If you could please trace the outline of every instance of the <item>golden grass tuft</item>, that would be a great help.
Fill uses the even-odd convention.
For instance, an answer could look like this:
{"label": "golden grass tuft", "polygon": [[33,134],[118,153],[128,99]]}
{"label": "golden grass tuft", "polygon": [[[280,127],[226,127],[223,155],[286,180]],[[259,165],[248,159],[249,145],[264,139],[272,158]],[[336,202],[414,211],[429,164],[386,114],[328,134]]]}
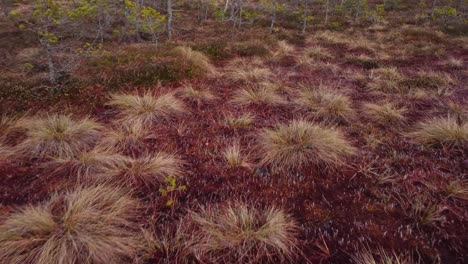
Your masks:
{"label": "golden grass tuft", "polygon": [[429,120],[419,123],[417,127],[417,130],[408,134],[414,141],[425,146],[433,147],[434,146],[441,146],[446,147],[451,149],[458,148],[464,149],[468,146],[468,122],[458,123],[456,119],[451,117],[441,118],[433,118]]}
{"label": "golden grass tuft", "polygon": [[251,60],[243,59],[235,59],[229,63],[226,72],[227,78],[237,82],[257,82],[268,81],[273,75],[272,71],[264,66],[263,67],[263,62],[259,59],[249,59]]}
{"label": "golden grass tuft", "polygon": [[121,190],[100,185],[94,187],[78,189],[65,195],[54,196],[49,202],[43,205],[26,207],[8,217],[0,226],[0,258],[2,262],[12,264],[35,263],[39,264],[110,263],[130,263],[135,257],[141,245],[140,234],[137,221],[139,203]]}
{"label": "golden grass tuft", "polygon": [[125,157],[114,152],[113,150],[101,148],[95,148],[95,149],[84,151],[74,157],[60,158],[56,158],[45,164],[47,169],[51,171],[54,174],[62,176],[68,176],[73,178],[80,182],[92,182],[99,179],[99,175],[103,174],[110,170],[114,170],[123,165]]}
{"label": "golden grass tuft", "polygon": [[387,102],[387,103],[378,104],[368,103],[364,105],[365,113],[370,119],[379,124],[384,125],[393,124],[397,124],[401,123],[405,121],[405,114],[408,110],[405,108],[399,108],[392,103]]}
{"label": "golden grass tuft", "polygon": [[297,238],[298,227],[295,221],[287,214],[280,209],[273,207],[262,209],[251,206],[244,203],[237,202],[237,203],[216,207],[201,208],[200,212],[190,212],[188,219],[194,225],[193,244],[191,249],[198,258],[202,259],[207,258],[212,263],[274,263],[291,262],[297,257],[299,249],[297,248],[298,242]]}
{"label": "golden grass tuft", "polygon": [[214,100],[217,98],[212,92],[205,88],[194,88],[193,85],[187,83],[182,85],[184,86],[180,90],[179,88],[179,93],[182,98],[198,105],[200,105],[204,102],[209,102]]}
{"label": "golden grass tuft", "polygon": [[145,149],[145,145],[144,140],[149,138],[148,131],[144,128],[142,124],[136,124],[130,125],[123,125],[114,130],[109,130],[105,131],[102,141],[99,143],[102,148],[114,150],[112,151],[116,152],[121,152],[127,154],[134,154],[140,152]]}
{"label": "golden grass tuft", "polygon": [[183,64],[188,64],[192,66],[193,74],[215,74],[215,68],[210,62],[209,58],[205,55],[199,51],[195,51],[189,47],[180,46],[175,48],[171,50],[171,54],[179,58]]}
{"label": "golden grass tuft", "polygon": [[150,154],[146,154],[136,158],[126,158],[122,164],[115,169],[108,170],[104,175],[111,178],[115,183],[125,183],[126,185],[139,186],[144,186],[153,187],[163,183],[166,178],[169,177],[180,178],[183,174],[183,162],[176,156],[172,154],[168,154],[160,152],[162,153]]}
{"label": "golden grass tuft", "polygon": [[13,148],[14,155],[19,157],[30,158],[49,158],[53,157],[62,158],[72,157],[84,150],[92,148],[100,138],[102,127],[91,119],[87,118],[79,120],[73,120],[70,116],[64,115],[53,115],[45,117],[39,117],[27,119],[22,119],[18,121],[17,126],[25,129],[27,138]]}
{"label": "golden grass tuft", "polygon": [[406,253],[398,254],[393,251],[390,253],[386,252],[384,249],[379,247],[377,250],[373,251],[367,246],[360,250],[352,256],[353,263],[358,264],[416,264],[421,262],[415,260],[410,254]]}
{"label": "golden grass tuft", "polygon": [[237,116],[230,114],[225,115],[224,120],[224,125],[229,128],[234,129],[248,128],[249,127],[253,125],[255,121],[255,117],[252,113],[246,112],[248,113],[242,113],[241,115]]}
{"label": "golden grass tuft", "polygon": [[311,116],[323,118],[327,120],[340,121],[349,121],[355,114],[354,110],[352,107],[352,102],[350,98],[333,90],[328,90],[323,88],[313,89],[305,88],[294,101],[295,107],[298,111],[304,112]]}
{"label": "golden grass tuft", "polygon": [[243,105],[253,104],[260,105],[267,105],[274,106],[281,105],[287,102],[275,91],[264,86],[251,85],[247,87],[236,91],[233,98],[230,102],[234,104]]}
{"label": "golden grass tuft", "polygon": [[179,115],[186,112],[186,109],[184,103],[178,99],[172,94],[165,94],[156,97],[148,91],[141,96],[128,94],[115,94],[111,95],[111,99],[107,104],[118,109],[118,115],[119,121],[130,126],[140,124],[145,127],[153,125],[158,123],[173,116]]}
{"label": "golden grass tuft", "polygon": [[449,67],[455,69],[463,69],[464,67],[464,61],[462,59],[458,59],[453,57],[451,57],[447,59],[446,64]]}
{"label": "golden grass tuft", "polygon": [[267,165],[276,170],[283,171],[300,169],[308,165],[318,165],[322,164],[329,165],[338,165],[342,163],[344,158],[354,154],[356,150],[345,138],[342,132],[336,128],[324,126],[300,120],[295,120],[288,124],[281,124],[273,129],[264,129],[259,136],[258,140],[259,150],[259,154],[262,158],[261,165]]}
{"label": "golden grass tuft", "polygon": [[403,78],[401,74],[396,67],[385,67],[377,69],[371,71],[370,79],[371,77],[372,82],[368,85],[371,90],[379,91],[387,93],[392,93],[401,92],[402,90],[400,83]]}
{"label": "golden grass tuft", "polygon": [[305,56],[310,58],[317,59],[330,59],[334,57],[330,52],[329,50],[320,46],[311,46],[306,48],[305,48],[303,52]]}
{"label": "golden grass tuft", "polygon": [[288,43],[284,40],[280,40],[282,41],[278,41],[276,49],[272,52],[272,59],[275,60],[281,60],[287,57],[290,57],[295,50],[294,46]]}
{"label": "golden grass tuft", "polygon": [[224,158],[227,164],[230,168],[244,167],[248,167],[249,165],[242,153],[241,150],[240,143],[237,141],[231,145],[226,148],[223,153]]}

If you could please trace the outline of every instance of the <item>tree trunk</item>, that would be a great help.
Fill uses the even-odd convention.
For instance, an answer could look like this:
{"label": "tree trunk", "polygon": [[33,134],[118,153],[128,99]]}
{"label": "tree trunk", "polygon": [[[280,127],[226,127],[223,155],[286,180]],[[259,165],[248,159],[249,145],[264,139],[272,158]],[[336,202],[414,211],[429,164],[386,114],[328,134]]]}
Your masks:
{"label": "tree trunk", "polygon": [[273,8],[272,16],[271,20],[270,29],[270,33],[273,33],[274,27],[275,21],[276,23],[277,9],[277,0],[274,0],[273,5],[274,5]]}
{"label": "tree trunk", "polygon": [[325,21],[325,25],[328,25],[329,11],[329,0],[327,0],[326,3],[326,8]]}
{"label": "tree trunk", "polygon": [[166,30],[168,39],[171,39],[172,37],[172,21],[173,17],[172,0],[167,0],[167,13]]}

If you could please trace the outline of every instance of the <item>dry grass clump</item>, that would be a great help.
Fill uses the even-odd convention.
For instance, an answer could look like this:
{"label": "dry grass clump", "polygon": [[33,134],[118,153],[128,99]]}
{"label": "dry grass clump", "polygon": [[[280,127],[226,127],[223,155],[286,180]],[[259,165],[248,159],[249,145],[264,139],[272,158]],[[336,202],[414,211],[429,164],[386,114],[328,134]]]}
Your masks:
{"label": "dry grass clump", "polygon": [[73,157],[82,151],[93,147],[101,136],[102,126],[88,118],[77,120],[73,120],[70,116],[62,115],[52,115],[45,117],[40,117],[28,119],[22,119],[18,122],[18,126],[25,129],[26,138],[13,149],[15,155],[22,157],[33,158],[48,158],[53,157],[62,158]]}
{"label": "dry grass clump", "polygon": [[406,79],[401,82],[407,89],[421,89],[431,91],[436,91],[442,88],[446,88],[452,85],[456,84],[456,82],[449,74],[445,73],[430,71],[422,71],[417,73],[416,77]]}
{"label": "dry grass clump", "polygon": [[246,159],[243,155],[241,151],[240,143],[237,141],[231,145],[226,148],[223,153],[224,158],[230,168],[244,167],[248,167],[249,165],[247,161],[246,163]]}
{"label": "dry grass clump", "polygon": [[192,48],[188,47],[180,46],[172,49],[171,54],[179,58],[183,64],[189,64],[193,73],[191,74],[211,74],[215,73],[215,68],[210,62],[209,58],[201,52],[192,50]]}
{"label": "dry grass clump", "polygon": [[121,122],[130,126],[140,124],[146,127],[156,124],[162,120],[167,119],[173,116],[182,114],[186,112],[185,105],[172,94],[166,94],[156,97],[148,91],[141,96],[128,94],[115,94],[111,95],[111,99],[107,104],[118,109],[118,117]]}
{"label": "dry grass clump", "polygon": [[373,251],[368,247],[364,247],[363,249],[359,250],[356,254],[352,256],[352,259],[355,264],[416,264],[422,262],[414,260],[411,254],[407,253],[398,254],[393,251],[389,253],[382,248],[378,248],[377,250]]}
{"label": "dry grass clump", "polygon": [[107,149],[111,149],[116,152],[121,152],[127,154],[134,154],[139,152],[145,149],[145,145],[144,140],[150,137],[149,136],[147,130],[140,124],[137,123],[132,125],[124,125],[119,127],[115,130],[109,130],[105,132],[102,140],[100,146]]}
{"label": "dry grass clump", "polygon": [[368,103],[364,105],[365,112],[369,117],[370,119],[379,124],[383,125],[394,124],[402,123],[405,119],[404,113],[408,112],[406,108],[399,108],[392,103],[388,102],[387,103],[379,104]]}
{"label": "dry grass clump", "polygon": [[100,185],[92,188],[80,188],[65,195],[54,196],[47,204],[36,206],[29,206],[9,216],[0,226],[0,259],[5,263],[15,264],[32,263],[42,264],[107,263],[130,263],[136,255],[141,245],[138,225],[135,220],[138,214],[139,203],[121,190]]}
{"label": "dry grass clump", "polygon": [[116,169],[112,169],[106,172],[105,175],[115,179],[116,182],[121,182],[135,186],[145,186],[152,187],[157,186],[161,183],[168,177],[180,178],[183,174],[183,170],[182,169],[183,163],[179,158],[172,154],[162,153],[158,153],[154,154],[146,154],[136,158],[126,158],[122,164]]}
{"label": "dry grass clump", "polygon": [[326,90],[325,88],[313,89],[307,88],[300,92],[298,97],[294,101],[295,107],[298,111],[302,111],[314,117],[320,117],[328,120],[341,121],[349,121],[354,115],[351,99],[347,96],[339,93],[333,90]]}
{"label": "dry grass clump", "polygon": [[451,68],[456,69],[463,69],[464,67],[464,63],[463,59],[459,59],[452,57],[451,57],[446,61],[446,65]]}
{"label": "dry grass clump", "polygon": [[264,86],[256,86],[252,85],[245,88],[236,91],[232,100],[231,99],[231,103],[242,105],[254,104],[259,105],[267,105],[274,106],[284,104],[285,100],[275,91]]}
{"label": "dry grass clump", "polygon": [[315,165],[323,164],[328,165],[337,165],[343,162],[343,158],[351,155],[355,153],[355,148],[345,138],[342,132],[336,128],[330,127],[326,127],[321,125],[299,120],[295,120],[288,124],[281,124],[273,129],[264,129],[260,135],[258,140],[259,148],[259,154],[262,158],[261,165],[268,165],[275,169],[283,171],[300,169],[310,164]]}
{"label": "dry grass clump", "polygon": [[304,55],[310,58],[317,59],[329,59],[334,57],[330,52],[329,50],[320,46],[311,46],[304,49]]}
{"label": "dry grass clump", "polygon": [[272,75],[272,73],[270,69],[263,67],[250,67],[246,68],[240,68],[230,69],[228,73],[228,77],[235,81],[248,82],[256,82],[265,81],[269,79]]}
{"label": "dry grass clump", "polygon": [[463,200],[468,200],[468,180],[460,180],[456,179],[451,181],[446,185],[445,192],[448,198],[449,197],[460,199]]}
{"label": "dry grass clump", "polygon": [[208,102],[212,101],[216,99],[216,96],[210,91],[205,88],[199,88],[197,89],[193,87],[193,85],[187,83],[183,85],[183,86],[179,91],[180,95],[182,98],[187,100],[198,105],[200,105],[204,102]]}
{"label": "dry grass clump", "polygon": [[2,143],[0,141],[0,162],[9,158],[12,154],[12,152],[10,148],[6,146]]}
{"label": "dry grass clump", "polygon": [[345,45],[345,44],[349,43],[349,41],[348,37],[343,34],[335,32],[329,31],[321,31],[316,34],[315,33],[315,38],[326,44],[335,45]]}
{"label": "dry grass clump", "polygon": [[246,112],[248,113],[243,113],[239,116],[235,116],[231,114],[225,115],[224,121],[224,125],[232,129],[248,128],[249,127],[255,122],[255,117],[252,113]]}
{"label": "dry grass clump", "polygon": [[351,55],[346,57],[347,62],[354,64],[361,67],[365,69],[375,69],[380,67],[381,65],[379,61],[375,58],[369,57],[368,55],[364,55],[362,54],[360,55]]}
{"label": "dry grass clump", "polygon": [[402,86],[401,88],[400,82],[403,78],[397,68],[393,67],[387,67],[383,68],[372,70],[370,77],[372,81],[369,85],[369,89],[378,91],[393,93],[402,91]]}
{"label": "dry grass clump", "polygon": [[443,118],[435,118],[422,122],[417,126],[417,130],[408,134],[415,141],[420,144],[431,147],[434,146],[441,146],[446,147],[451,149],[456,148],[466,148],[468,143],[468,122],[458,123],[456,119],[451,117]]}
{"label": "dry grass clump", "polygon": [[112,151],[114,150],[99,148],[95,148],[95,149],[84,151],[74,157],[60,158],[56,158],[46,164],[46,167],[55,174],[63,176],[66,175],[75,178],[79,181],[84,181],[88,182],[98,180],[99,175],[103,174],[110,170],[114,170],[123,165],[125,157]]}
{"label": "dry grass clump", "polygon": [[294,46],[290,44],[289,44],[284,40],[278,41],[276,49],[272,52],[272,59],[275,60],[282,60],[284,59],[292,56],[292,54],[295,50]]}
{"label": "dry grass clump", "polygon": [[203,208],[198,212],[191,212],[188,218],[190,222],[194,226],[193,243],[191,249],[198,258],[202,259],[207,258],[212,263],[274,263],[291,262],[298,255],[297,238],[298,227],[295,221],[287,214],[280,209],[273,207],[262,209],[247,205],[243,203],[238,202],[234,204],[228,204],[223,206]]}

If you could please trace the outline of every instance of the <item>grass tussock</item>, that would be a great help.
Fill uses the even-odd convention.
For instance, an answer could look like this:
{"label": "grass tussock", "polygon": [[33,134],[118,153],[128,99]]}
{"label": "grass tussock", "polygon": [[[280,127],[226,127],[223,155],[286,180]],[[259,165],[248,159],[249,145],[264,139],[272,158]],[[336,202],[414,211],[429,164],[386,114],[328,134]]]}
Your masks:
{"label": "grass tussock", "polygon": [[393,251],[390,253],[386,251],[382,248],[377,248],[379,249],[372,251],[369,247],[365,247],[352,256],[353,263],[358,264],[414,264],[421,263],[420,261],[416,261],[412,256],[412,255],[407,253],[403,253],[399,254]]}
{"label": "grass tussock", "polygon": [[99,124],[88,118],[77,120],[73,120],[70,116],[64,115],[52,115],[45,117],[39,117],[27,119],[21,119],[17,125],[25,130],[26,138],[20,143],[13,148],[14,155],[26,158],[37,158],[41,159],[54,157],[59,158],[63,158],[74,157],[82,151],[92,148],[100,138],[102,128]]}
{"label": "grass tussock", "polygon": [[303,53],[306,57],[314,59],[330,59],[334,57],[331,52],[327,49],[320,46],[312,46],[305,48]]}
{"label": "grass tussock", "polygon": [[241,115],[237,116],[230,114],[225,115],[224,120],[224,126],[225,126],[232,129],[238,129],[247,128],[253,125],[255,121],[255,117],[252,113],[246,112],[248,113],[242,113]]}
{"label": "grass tussock", "polygon": [[121,190],[100,185],[95,187],[78,189],[65,195],[54,196],[48,203],[38,206],[28,206],[9,216],[0,226],[0,259],[6,263],[14,264],[33,263],[41,264],[108,263],[130,263],[135,257],[141,245],[139,229],[135,220],[138,214],[139,203]]}
{"label": "grass tussock", "polygon": [[76,179],[80,182],[91,182],[96,180],[103,174],[110,170],[114,170],[122,166],[126,158],[110,149],[96,148],[95,149],[84,151],[74,157],[60,158],[56,158],[46,164],[46,167],[54,174],[62,176],[67,176]]}
{"label": "grass tussock", "polygon": [[445,118],[435,118],[419,123],[416,130],[408,135],[414,140],[414,141],[425,146],[432,147],[437,146],[441,146],[446,147],[451,149],[458,148],[462,149],[468,147],[468,123],[464,122],[460,124],[456,119],[451,117]]}
{"label": "grass tussock", "polygon": [[327,120],[340,121],[349,121],[355,114],[354,110],[352,107],[352,102],[349,97],[332,90],[328,90],[323,88],[317,89],[305,89],[299,93],[299,96],[294,100],[295,107],[298,111],[306,113],[311,116],[323,118]]}
{"label": "grass tussock", "polygon": [[155,96],[149,92],[145,92],[142,96],[127,94],[115,94],[111,95],[111,99],[107,104],[118,109],[118,117],[121,122],[130,126],[140,124],[145,127],[157,124],[162,120],[169,119],[170,117],[179,115],[187,112],[184,104],[172,94],[166,94],[158,96]]}
{"label": "grass tussock", "polygon": [[284,261],[292,261],[298,254],[298,246],[297,235],[298,227],[295,221],[287,214],[278,208],[272,207],[265,209],[261,209],[240,202],[220,207],[213,207],[203,208],[198,212],[191,212],[188,219],[194,226],[193,245],[191,249],[200,259],[207,258],[213,263],[230,263],[234,262],[249,263],[280,263]]}
{"label": "grass tussock", "polygon": [[183,85],[183,86],[179,91],[180,96],[184,99],[193,103],[199,106],[200,105],[205,102],[210,102],[216,99],[217,97],[210,91],[205,88],[196,88],[192,85],[187,83]]}
{"label": "grass tussock", "polygon": [[449,67],[453,69],[463,69],[464,67],[464,61],[462,59],[458,59],[453,57],[451,57],[447,59],[446,64]]}
{"label": "grass tussock", "polygon": [[411,78],[408,78],[402,81],[401,84],[408,89],[420,89],[430,91],[436,91],[442,88],[447,88],[457,83],[449,74],[445,73],[430,71],[419,71],[417,75]]}
{"label": "grass tussock", "polygon": [[250,104],[263,105],[277,106],[285,103],[285,100],[276,91],[264,86],[253,86],[253,85],[236,91],[232,100],[231,99],[231,103],[241,105],[246,105]]}
{"label": "grass tussock", "polygon": [[364,105],[364,110],[366,115],[373,121],[379,124],[384,125],[393,124],[397,124],[401,123],[405,121],[405,114],[408,110],[405,108],[399,108],[392,103],[386,102],[388,103],[378,104],[368,103]]}
{"label": "grass tussock", "polygon": [[273,75],[272,71],[264,66],[263,67],[263,62],[259,59],[249,59],[251,60],[243,59],[237,59],[230,62],[227,68],[226,73],[226,77],[236,82],[248,82],[253,83],[265,81],[268,81]]}
{"label": "grass tussock", "polygon": [[258,139],[259,149],[259,155],[262,157],[261,164],[270,166],[274,169],[283,171],[300,169],[308,165],[317,165],[321,164],[330,165],[337,165],[342,163],[344,158],[355,153],[355,149],[344,136],[341,131],[336,128],[323,126],[305,121],[296,120],[288,124],[281,124],[272,129],[266,129],[260,134]]}
{"label": "grass tussock", "polygon": [[173,49],[171,52],[172,55],[180,59],[180,63],[190,66],[191,71],[191,75],[198,76],[208,74],[215,74],[215,68],[210,62],[209,58],[201,52],[192,50],[192,48],[188,47],[181,46]]}
{"label": "grass tussock", "polygon": [[403,78],[401,74],[396,67],[386,67],[383,68],[372,70],[370,76],[371,82],[368,87],[372,90],[387,93],[397,93],[402,91],[402,87],[401,87],[400,83]]}
{"label": "grass tussock", "polygon": [[140,152],[145,149],[145,145],[144,140],[150,137],[147,130],[143,126],[143,125],[138,123],[131,125],[123,125],[114,130],[109,130],[105,132],[102,140],[99,145],[106,149],[109,149],[115,152],[121,152],[127,154],[134,154]]}
{"label": "grass tussock", "polygon": [[246,163],[246,159],[242,153],[240,145],[241,144],[237,141],[231,145],[226,148],[223,153],[224,158],[227,164],[230,168],[244,167],[248,167],[249,165],[247,161]]}
{"label": "grass tussock", "polygon": [[127,185],[136,186],[144,186],[153,187],[163,183],[165,179],[169,177],[180,178],[183,174],[183,163],[176,155],[164,153],[151,154],[146,154],[136,158],[127,158],[118,168],[107,171],[104,176],[111,177],[115,182],[124,183]]}

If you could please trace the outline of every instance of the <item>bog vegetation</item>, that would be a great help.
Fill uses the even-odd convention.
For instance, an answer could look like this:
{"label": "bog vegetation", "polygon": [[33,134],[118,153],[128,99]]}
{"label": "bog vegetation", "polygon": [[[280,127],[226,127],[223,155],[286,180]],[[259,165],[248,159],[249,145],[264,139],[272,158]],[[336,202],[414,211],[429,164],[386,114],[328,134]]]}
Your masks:
{"label": "bog vegetation", "polygon": [[154,1],[132,0],[1,0],[0,7],[0,258],[1,264],[208,263],[356,263],[361,264],[406,263],[465,263],[468,256],[466,243],[468,196],[468,71],[467,2],[462,0],[314,0],[242,0]]}

